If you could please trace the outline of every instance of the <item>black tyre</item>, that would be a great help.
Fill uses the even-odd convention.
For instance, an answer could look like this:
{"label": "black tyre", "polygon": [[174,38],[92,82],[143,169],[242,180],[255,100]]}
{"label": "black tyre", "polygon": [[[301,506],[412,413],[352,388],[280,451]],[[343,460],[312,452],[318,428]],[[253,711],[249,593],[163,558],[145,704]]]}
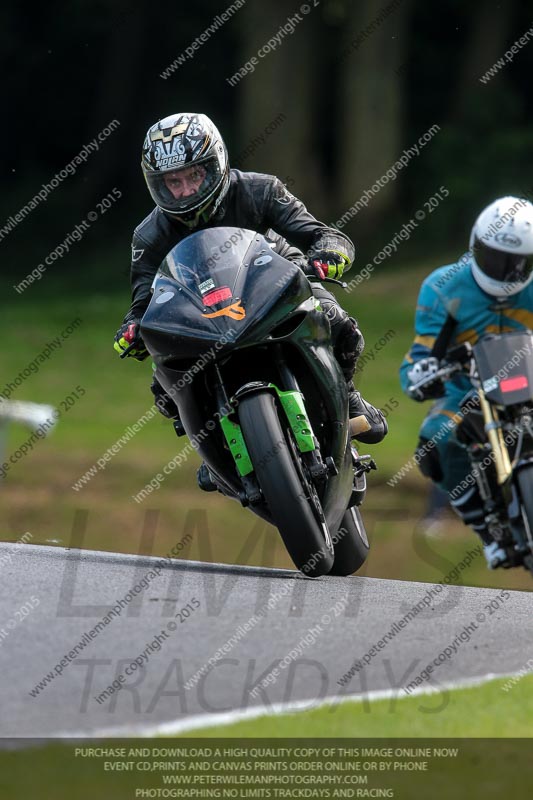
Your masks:
{"label": "black tyre", "polygon": [[296,567],[307,576],[316,577],[329,573],[334,561],[333,547],[319,500],[303,469],[290,429],[285,432],[281,425],[274,396],[266,391],[243,397],[239,404],[238,413],[240,424],[260,488],[288,552]]}
{"label": "black tyre", "polygon": [[[517,474],[517,482],[521,498],[521,502],[526,538],[530,548],[533,553],[533,465],[520,469]],[[524,558],[524,565],[533,575],[533,554]]]}
{"label": "black tyre", "polygon": [[346,511],[338,531],[332,538],[334,545],[334,562],[329,574],[339,576],[348,576],[359,570],[366,560],[369,550],[369,544],[363,520],[358,508],[354,506]]}

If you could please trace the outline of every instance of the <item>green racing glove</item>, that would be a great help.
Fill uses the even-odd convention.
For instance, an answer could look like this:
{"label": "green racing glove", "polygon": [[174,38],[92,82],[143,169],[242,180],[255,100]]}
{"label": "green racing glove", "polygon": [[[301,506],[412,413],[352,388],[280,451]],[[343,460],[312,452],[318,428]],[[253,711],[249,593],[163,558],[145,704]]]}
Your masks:
{"label": "green racing glove", "polygon": [[348,262],[345,256],[339,252],[327,250],[328,251],[321,251],[313,255],[309,260],[309,265],[315,275],[322,280],[326,278],[340,279],[343,275],[344,269],[348,266]]}
{"label": "green racing glove", "polygon": [[139,322],[129,322],[122,325],[116,333],[114,343],[114,348],[117,353],[121,354],[134,343],[136,345],[127,353],[127,357],[132,357],[142,362],[149,354],[140,335],[139,330],[140,326]]}

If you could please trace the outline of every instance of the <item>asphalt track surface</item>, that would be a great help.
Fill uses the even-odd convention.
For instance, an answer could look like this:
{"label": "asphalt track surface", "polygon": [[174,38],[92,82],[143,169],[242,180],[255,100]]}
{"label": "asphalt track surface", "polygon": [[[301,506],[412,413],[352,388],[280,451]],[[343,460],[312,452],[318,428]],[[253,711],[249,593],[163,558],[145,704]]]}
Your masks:
{"label": "asphalt track surface", "polygon": [[[0,736],[7,738],[94,735],[117,731],[139,733],[144,727],[199,715],[294,701],[308,701],[310,707],[326,696],[362,695],[370,691],[404,687],[469,626],[471,632],[435,670],[425,686],[442,684],[494,673],[504,675],[522,668],[529,655],[533,636],[532,594],[455,586],[447,586],[368,659],[370,663],[342,688],[337,680],[427,594],[432,585],[361,577],[308,579],[293,571],[179,561],[166,562],[152,580],[157,559],[100,552],[0,543],[0,673],[1,697]],[[145,586],[93,638],[86,636],[86,646],[70,660],[60,661],[144,578]],[[183,685],[225,645],[214,667],[187,690]],[[150,659],[126,678],[124,672],[143,651]],[[100,702],[96,699],[115,679],[121,688]],[[60,672],[33,697],[30,693],[48,673]],[[268,687],[251,696],[251,689],[270,675]],[[158,635],[162,649],[148,651]],[[424,699],[438,706],[438,698]]]}

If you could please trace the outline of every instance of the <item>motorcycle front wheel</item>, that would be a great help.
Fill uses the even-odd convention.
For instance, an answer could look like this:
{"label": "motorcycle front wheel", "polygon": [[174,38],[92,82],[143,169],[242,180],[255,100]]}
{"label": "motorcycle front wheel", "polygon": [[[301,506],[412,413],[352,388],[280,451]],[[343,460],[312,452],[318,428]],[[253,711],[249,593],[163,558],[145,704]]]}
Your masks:
{"label": "motorcycle front wheel", "polygon": [[317,577],[330,573],[334,560],[333,545],[316,491],[307,477],[289,426],[281,423],[275,397],[267,391],[246,395],[239,403],[238,416],[244,438],[254,469],[257,480],[272,517],[294,564],[306,576]]}
{"label": "motorcycle front wheel", "polygon": [[532,552],[524,558],[524,565],[533,575],[533,465],[524,467],[518,471],[516,478],[521,499],[521,503],[527,542]]}

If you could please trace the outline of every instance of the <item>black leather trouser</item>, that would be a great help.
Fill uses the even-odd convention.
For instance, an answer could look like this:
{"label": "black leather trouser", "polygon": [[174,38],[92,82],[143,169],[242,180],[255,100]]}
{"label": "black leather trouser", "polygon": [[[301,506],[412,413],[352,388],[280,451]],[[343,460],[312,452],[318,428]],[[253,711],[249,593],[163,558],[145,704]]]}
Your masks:
{"label": "black leather trouser", "polygon": [[356,320],[350,316],[341,306],[336,298],[320,284],[313,283],[312,288],[313,294],[319,301],[330,322],[332,342],[335,356],[341,367],[346,381],[351,382],[355,371],[357,360],[363,351],[365,343],[363,335],[359,328]]}

